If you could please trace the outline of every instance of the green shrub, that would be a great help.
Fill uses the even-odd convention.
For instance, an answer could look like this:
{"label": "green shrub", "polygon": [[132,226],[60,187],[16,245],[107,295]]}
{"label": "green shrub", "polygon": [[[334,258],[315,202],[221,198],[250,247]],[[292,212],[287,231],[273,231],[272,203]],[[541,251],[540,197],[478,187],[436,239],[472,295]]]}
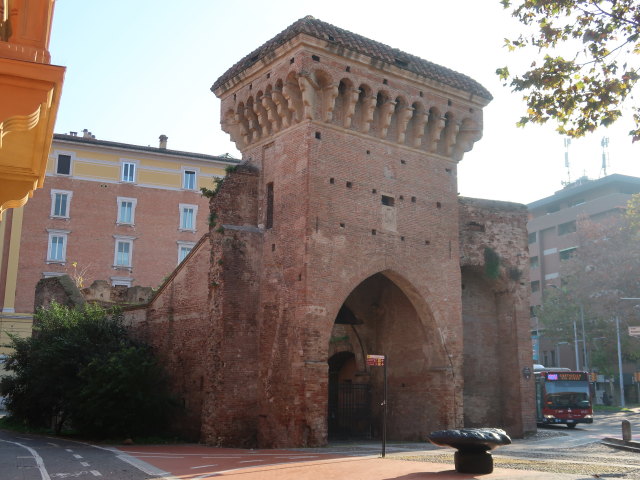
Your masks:
{"label": "green shrub", "polygon": [[129,338],[119,310],[108,311],[97,305],[88,304],[76,310],[54,303],[47,309],[41,309],[35,314],[33,335],[29,338],[20,338],[10,334],[12,351],[8,356],[5,367],[10,374],[0,379],[0,393],[6,397],[6,407],[13,419],[31,428],[53,427],[58,435],[65,424],[84,434],[101,437],[155,433],[166,424],[171,404],[162,372],[151,352],[150,348]]}

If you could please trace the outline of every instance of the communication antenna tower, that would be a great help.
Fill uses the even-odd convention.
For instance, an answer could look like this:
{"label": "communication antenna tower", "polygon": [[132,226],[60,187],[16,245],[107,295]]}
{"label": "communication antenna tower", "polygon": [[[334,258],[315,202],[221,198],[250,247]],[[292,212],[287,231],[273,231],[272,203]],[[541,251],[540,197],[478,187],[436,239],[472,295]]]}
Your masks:
{"label": "communication antenna tower", "polygon": [[607,176],[607,167],[609,163],[609,154],[608,150],[609,142],[609,138],[607,137],[603,137],[601,141],[602,151],[602,158],[601,173],[602,171],[605,177]]}
{"label": "communication antenna tower", "polygon": [[571,183],[570,165],[569,158],[569,147],[571,144],[571,139],[569,138],[565,138],[564,140],[565,154],[565,168],[567,168],[567,173],[568,179],[567,184]]}

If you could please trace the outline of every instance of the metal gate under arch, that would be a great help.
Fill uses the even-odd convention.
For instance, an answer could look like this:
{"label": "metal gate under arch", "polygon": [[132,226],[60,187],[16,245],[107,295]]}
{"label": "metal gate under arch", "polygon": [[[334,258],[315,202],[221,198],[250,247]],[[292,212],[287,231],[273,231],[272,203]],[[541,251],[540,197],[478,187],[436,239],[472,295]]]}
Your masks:
{"label": "metal gate under arch", "polygon": [[328,419],[329,435],[330,439],[350,439],[354,438],[369,439],[372,435],[371,408],[371,386],[367,384],[360,384],[348,382],[336,382],[329,383],[329,392]]}

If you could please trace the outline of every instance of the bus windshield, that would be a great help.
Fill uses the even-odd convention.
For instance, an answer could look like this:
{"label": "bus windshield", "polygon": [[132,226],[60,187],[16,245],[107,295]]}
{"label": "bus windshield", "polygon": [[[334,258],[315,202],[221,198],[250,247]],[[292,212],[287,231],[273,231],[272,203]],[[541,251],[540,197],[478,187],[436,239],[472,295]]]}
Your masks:
{"label": "bus windshield", "polygon": [[546,396],[546,406],[553,408],[590,408],[589,395],[589,388],[587,382],[561,381],[545,382]]}

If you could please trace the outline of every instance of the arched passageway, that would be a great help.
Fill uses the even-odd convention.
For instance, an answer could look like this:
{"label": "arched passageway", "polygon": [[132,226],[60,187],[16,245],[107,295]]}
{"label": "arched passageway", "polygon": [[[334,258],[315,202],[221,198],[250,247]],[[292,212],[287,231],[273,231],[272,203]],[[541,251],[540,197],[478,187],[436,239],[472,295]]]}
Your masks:
{"label": "arched passageway", "polygon": [[[345,301],[336,317],[329,341],[328,362],[329,367],[328,414],[327,422],[329,438],[380,438],[382,421],[383,381],[383,367],[367,366],[366,356],[372,354],[387,355],[388,401],[387,431],[389,439],[404,440],[423,440],[430,431],[448,426],[450,406],[433,400],[449,396],[454,403],[452,372],[430,312],[425,308],[418,311],[408,296],[397,284],[384,274],[378,273],[366,279],[352,291]],[[415,290],[411,295],[416,298]]]}

